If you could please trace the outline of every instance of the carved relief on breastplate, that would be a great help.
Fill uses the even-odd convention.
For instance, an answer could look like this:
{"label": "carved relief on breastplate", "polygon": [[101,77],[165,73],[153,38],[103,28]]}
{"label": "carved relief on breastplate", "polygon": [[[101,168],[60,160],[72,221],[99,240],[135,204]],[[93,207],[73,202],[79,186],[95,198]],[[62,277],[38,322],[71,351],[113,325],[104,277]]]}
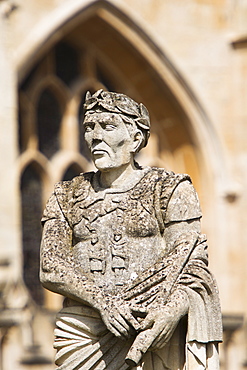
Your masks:
{"label": "carved relief on breastplate", "polygon": [[158,224],[154,213],[153,204],[153,197],[147,197],[140,194],[141,189],[138,191],[133,191],[117,194],[112,194],[96,195],[92,196],[92,202],[90,202],[90,194],[86,200],[79,202],[74,206],[79,209],[75,213],[80,213],[80,221],[73,227],[74,231],[74,243],[73,252],[76,263],[85,272],[100,286],[121,286],[129,280],[136,277],[139,271],[146,267],[145,259],[150,261],[150,253],[157,259],[160,252],[159,247],[161,237]]}

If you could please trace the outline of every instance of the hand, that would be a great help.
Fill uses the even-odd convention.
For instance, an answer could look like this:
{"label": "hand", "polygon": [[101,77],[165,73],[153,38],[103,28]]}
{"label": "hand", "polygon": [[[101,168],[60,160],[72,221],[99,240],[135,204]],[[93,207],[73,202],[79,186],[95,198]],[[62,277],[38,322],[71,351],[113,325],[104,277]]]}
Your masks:
{"label": "hand", "polygon": [[161,308],[158,308],[151,311],[143,321],[141,324],[141,330],[144,334],[148,330],[148,338],[146,351],[149,348],[154,349],[158,349],[163,347],[170,339],[181,317],[181,316],[176,314],[170,307],[165,307]]}
{"label": "hand", "polygon": [[139,315],[143,316],[146,311],[140,307],[134,306],[118,297],[112,297],[107,300],[104,308],[100,310],[100,312],[102,319],[109,331],[111,331],[114,335],[123,339],[126,339],[133,335],[137,334],[135,332],[140,330],[140,323],[137,318],[138,314]]}
{"label": "hand", "polygon": [[128,353],[125,360],[129,366],[136,366],[141,359],[142,356],[149,348],[155,350],[163,347],[170,339],[177,325],[182,317],[187,314],[189,306],[189,302],[187,294],[183,290],[179,289],[171,294],[169,302],[165,306],[149,307],[150,310],[145,319],[141,322],[140,329],[141,331],[137,336]]}
{"label": "hand", "polygon": [[141,359],[148,349],[152,349],[154,350],[162,347],[170,338],[175,328],[176,328],[177,322],[174,318],[171,312],[169,312],[163,308],[163,309],[152,310],[143,321],[141,325],[141,332],[137,336],[128,353],[125,359],[126,362],[131,368],[137,365]]}
{"label": "hand", "polygon": [[181,318],[187,314],[189,307],[189,300],[187,295],[184,290],[178,289],[172,293],[168,302],[165,306],[152,309],[150,309],[150,312],[147,316],[143,321],[141,325],[141,330],[145,330],[152,327],[152,335],[153,341],[151,347],[153,349],[158,349],[163,347],[170,339],[175,329]]}

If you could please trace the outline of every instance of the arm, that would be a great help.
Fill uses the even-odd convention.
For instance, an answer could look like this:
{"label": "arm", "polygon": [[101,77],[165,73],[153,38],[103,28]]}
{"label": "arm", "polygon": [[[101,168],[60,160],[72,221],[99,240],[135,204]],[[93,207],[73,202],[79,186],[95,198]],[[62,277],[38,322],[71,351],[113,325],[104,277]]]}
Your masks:
{"label": "arm", "polygon": [[[199,236],[201,232],[200,223],[201,213],[198,198],[193,186],[188,180],[187,180],[180,183],[175,189],[169,201],[165,214],[163,214],[163,218],[165,225],[163,236],[169,251],[174,250],[176,243],[184,233],[189,235],[195,233]],[[159,348],[169,341],[169,340],[181,318],[188,313],[190,304],[188,295],[184,286],[178,282],[177,283],[164,307],[161,307],[162,314],[160,315],[158,311],[153,313],[150,317],[151,322],[157,329],[155,339],[152,344],[152,348]],[[197,254],[197,258],[208,259],[204,249],[204,245],[199,239],[190,257],[190,259]],[[146,321],[142,325],[151,325],[147,315]]]}
{"label": "arm", "polygon": [[102,292],[88,280],[88,278],[79,271],[74,264],[72,253],[72,232],[66,220],[58,219],[52,219],[45,222],[43,230],[43,233],[41,245],[41,258],[40,279],[43,286],[47,289],[85,304],[89,304],[97,309],[102,305],[103,297]]}
{"label": "arm", "polygon": [[[168,342],[181,318],[187,314],[189,310],[189,299],[187,294],[182,285],[176,282],[167,301],[161,299],[157,305],[157,300],[150,305],[148,314],[141,324],[141,332],[137,337],[128,354],[126,360],[129,365],[134,366],[140,359],[145,352],[150,348],[155,349],[160,348]],[[167,208],[165,206],[166,212],[162,215],[165,223],[164,234],[163,234],[168,248],[168,252],[172,253],[180,239],[183,239],[182,235],[188,235],[187,242],[190,240],[191,248],[195,250],[197,246],[194,249],[194,243],[197,239],[190,238],[192,234],[200,236],[200,211],[197,197],[191,184],[187,180],[176,187],[171,198]],[[165,274],[163,279],[172,279]],[[175,266],[174,273],[179,271]],[[174,267],[177,261],[173,259]],[[185,247],[187,249],[185,239]]]}

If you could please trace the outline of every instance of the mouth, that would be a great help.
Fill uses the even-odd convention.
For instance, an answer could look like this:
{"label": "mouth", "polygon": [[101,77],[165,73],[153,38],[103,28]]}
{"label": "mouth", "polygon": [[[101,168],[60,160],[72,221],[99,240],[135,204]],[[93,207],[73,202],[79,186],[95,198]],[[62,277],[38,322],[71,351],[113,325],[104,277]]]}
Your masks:
{"label": "mouth", "polygon": [[92,150],[92,154],[95,155],[102,155],[107,154],[107,151],[99,148],[96,148]]}

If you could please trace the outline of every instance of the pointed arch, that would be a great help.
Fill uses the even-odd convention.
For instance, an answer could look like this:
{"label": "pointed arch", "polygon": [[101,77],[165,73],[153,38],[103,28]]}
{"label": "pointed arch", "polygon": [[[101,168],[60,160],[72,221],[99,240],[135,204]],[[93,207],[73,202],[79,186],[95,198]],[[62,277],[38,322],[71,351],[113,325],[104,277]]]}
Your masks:
{"label": "pointed arch", "polygon": [[51,167],[53,175],[53,183],[58,181],[65,180],[65,174],[71,169],[70,173],[72,174],[72,171],[75,175],[79,175],[80,172],[85,172],[89,170],[89,162],[82,156],[78,153],[75,153],[67,151],[61,151],[59,154],[54,157],[51,163]]}
{"label": "pointed arch", "polygon": [[72,178],[79,175],[83,170],[83,168],[76,163],[72,163],[66,170],[63,175],[63,181],[72,180]]}
{"label": "pointed arch", "polygon": [[51,158],[55,153],[59,151],[60,147],[60,135],[62,115],[62,109],[56,96],[50,88],[46,88],[41,92],[38,102],[37,107],[36,126],[39,146],[39,150],[48,158]]}
{"label": "pointed arch", "polygon": [[[145,24],[139,20],[137,21],[127,7],[118,2],[108,0],[82,0],[70,2],[59,7],[34,29],[29,41],[22,44],[16,54],[20,56],[17,61],[20,83],[36,62],[61,39],[71,42],[75,48],[90,47],[100,65],[99,71],[103,70],[107,75],[107,68],[102,69],[102,65],[109,66],[112,76],[117,76],[118,81],[117,88],[136,99],[144,102],[150,111],[153,124],[153,139],[155,136],[156,146],[146,150],[146,157],[159,157],[159,165],[170,163],[178,171],[182,170],[176,162],[176,158],[183,158],[184,171],[191,174],[199,192],[204,183],[215,191],[215,186],[223,184],[227,175],[223,156],[218,139],[208,116],[191,88],[157,43],[154,36],[145,32]],[[215,183],[216,173],[218,184]],[[83,39],[83,33],[88,36]],[[189,163],[191,157],[193,161]]]}
{"label": "pointed arch", "polygon": [[41,226],[40,221],[43,207],[42,200],[42,191],[43,193],[42,178],[39,167],[36,162],[31,162],[24,170],[21,177],[20,185],[22,212],[21,211],[22,230],[23,262],[23,269],[24,281],[28,289],[33,300],[39,304],[43,304],[43,290],[40,285],[39,280],[39,250],[41,238]]}
{"label": "pointed arch", "polygon": [[32,150],[27,150],[19,157],[18,164],[18,170],[19,178],[21,178],[26,168],[31,165],[34,167],[36,172],[38,172],[43,184],[44,189],[47,191],[48,185],[50,181],[49,166],[49,162],[45,156],[38,151]]}

